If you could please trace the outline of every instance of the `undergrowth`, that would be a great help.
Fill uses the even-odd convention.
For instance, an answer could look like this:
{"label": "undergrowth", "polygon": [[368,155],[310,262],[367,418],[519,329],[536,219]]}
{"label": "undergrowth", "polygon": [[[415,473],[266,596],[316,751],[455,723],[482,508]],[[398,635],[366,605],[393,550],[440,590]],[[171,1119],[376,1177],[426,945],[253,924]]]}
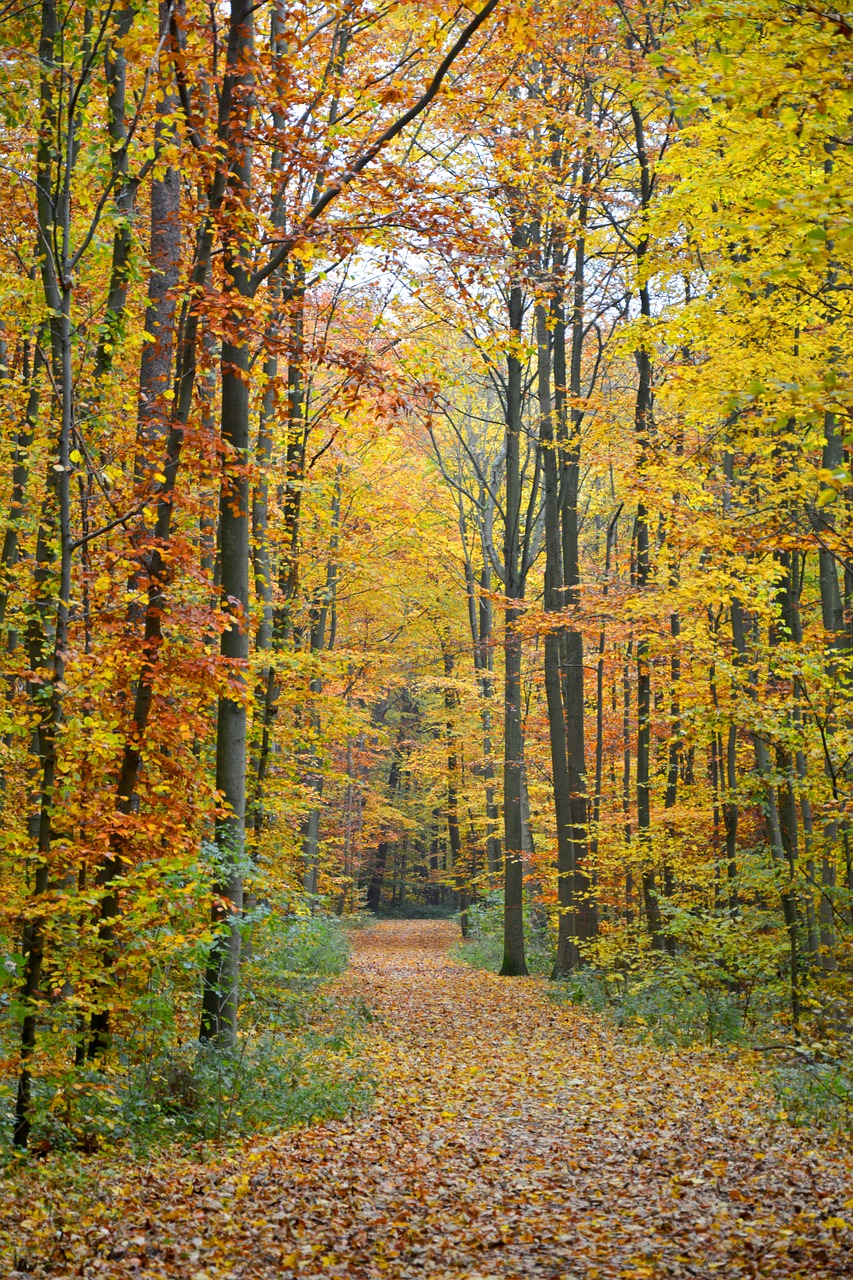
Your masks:
{"label": "undergrowth", "polygon": [[[775,1098],[775,1115],[790,1122],[850,1131],[853,1127],[853,1004],[841,997],[844,975],[805,975],[800,996],[803,1009],[796,1028],[791,1020],[787,940],[767,930],[763,914],[746,907],[735,916],[726,911],[685,911],[666,903],[668,951],[652,951],[646,931],[638,926],[609,929],[587,949],[586,964],[568,977],[549,984],[549,999],[581,1005],[603,1016],[631,1038],[667,1049],[722,1048],[755,1055],[754,1060],[769,1063],[758,1070],[761,1087]],[[456,946],[454,956],[475,967],[499,972],[503,954],[503,896],[493,892],[470,909],[468,938]],[[532,973],[550,976],[556,947],[555,933],[528,903],[524,909],[527,964]]]}
{"label": "undergrowth", "polygon": [[789,1053],[787,1062],[768,1071],[762,1076],[762,1083],[772,1091],[779,1104],[779,1117],[787,1120],[796,1125],[816,1125],[849,1133],[853,1130],[853,1054],[847,1053],[843,1058],[834,1060],[824,1059],[807,1051]]}
{"label": "undergrowth", "polygon": [[[503,895],[498,891],[492,891],[469,907],[467,937],[459,942],[452,953],[457,958],[477,968],[499,972],[503,958]],[[524,909],[524,922],[527,964],[532,974],[549,974],[553,964],[553,950],[555,941],[552,928],[546,914],[528,900]]]}
{"label": "undergrowth", "polygon": [[[345,928],[334,917],[311,915],[276,918],[271,913],[243,940],[247,954],[242,973],[240,1039],[233,1049],[195,1040],[197,998],[184,1011],[171,972],[157,974],[140,1000],[134,1031],[115,1037],[113,1052],[103,1069],[70,1065],[65,1077],[48,1085],[35,1078],[35,1112],[30,1148],[36,1153],[128,1147],[136,1154],[164,1144],[235,1140],[251,1132],[277,1130],[291,1125],[344,1115],[368,1107],[374,1088],[362,1052],[368,1010],[331,997],[324,986],[346,967],[349,951]],[[2,1093],[3,1156],[9,1159],[14,1080],[6,1079]]]}
{"label": "undergrowth", "polygon": [[434,903],[412,900],[404,905],[391,908],[382,908],[376,913],[378,919],[415,920],[441,920],[454,918],[457,913],[455,907],[448,904]]}

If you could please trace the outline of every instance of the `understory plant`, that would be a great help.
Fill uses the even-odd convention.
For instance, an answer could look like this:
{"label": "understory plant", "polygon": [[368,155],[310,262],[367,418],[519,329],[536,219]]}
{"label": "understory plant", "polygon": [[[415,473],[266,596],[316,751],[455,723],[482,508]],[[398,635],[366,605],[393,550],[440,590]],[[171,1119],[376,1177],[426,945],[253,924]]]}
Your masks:
{"label": "understory plant", "polygon": [[[499,890],[490,890],[468,908],[467,936],[456,948],[454,955],[476,968],[500,971],[503,954],[503,893]],[[552,922],[533,897],[528,895],[524,904],[524,921],[527,963],[531,973],[546,974],[552,966],[556,935]]]}
{"label": "understory plant", "polygon": [[[89,1150],[126,1145],[136,1152],[164,1143],[232,1140],[253,1131],[269,1131],[328,1117],[339,1117],[369,1105],[373,1086],[361,1052],[366,1011],[329,992],[326,985],[346,967],[349,949],[345,928],[335,916],[287,911],[267,905],[250,913],[243,940],[245,953],[239,1040],[232,1046],[199,1042],[194,1035],[198,1023],[197,956],[174,957],[168,966],[153,966],[146,989],[131,1008],[106,1062],[69,1062],[64,1076],[36,1079],[32,1144],[36,1153],[66,1149]],[[4,1082],[0,1103],[5,1111],[12,1108],[12,1081]]]}

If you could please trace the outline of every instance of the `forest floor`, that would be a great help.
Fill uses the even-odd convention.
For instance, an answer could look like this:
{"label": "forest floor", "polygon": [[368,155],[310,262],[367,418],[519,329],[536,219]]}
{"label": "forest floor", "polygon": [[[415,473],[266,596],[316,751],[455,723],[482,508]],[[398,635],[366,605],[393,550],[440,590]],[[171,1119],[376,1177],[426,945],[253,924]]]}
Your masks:
{"label": "forest floor", "polygon": [[0,1209],[2,1275],[9,1275],[12,1246],[19,1276],[167,1277],[172,1280],[314,1277],[469,1277],[532,1277],[550,1280],[652,1280],[665,1277],[853,1277],[853,1159],[822,1136],[774,1117],[779,1105],[756,1089],[754,1073],[714,1053],[664,1052],[632,1043],[595,1016],[550,1002],[543,981],[502,979],[455,962],[448,956],[456,934],[450,923],[394,921],[356,933],[353,964],[342,981],[348,997],[357,994],[372,1008],[371,1049],[379,1083],[375,1108],[367,1114],[255,1140],[202,1161],[164,1155],[144,1166],[105,1171],[92,1158],[90,1188],[63,1193],[38,1169],[18,1183],[25,1199]]}

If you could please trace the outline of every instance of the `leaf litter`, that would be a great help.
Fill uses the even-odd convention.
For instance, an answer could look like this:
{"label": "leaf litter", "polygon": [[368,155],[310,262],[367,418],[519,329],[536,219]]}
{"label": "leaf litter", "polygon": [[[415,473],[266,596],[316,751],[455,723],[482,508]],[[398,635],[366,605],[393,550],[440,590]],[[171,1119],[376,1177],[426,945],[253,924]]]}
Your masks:
{"label": "leaf litter", "polygon": [[196,1280],[315,1277],[535,1278],[539,1280],[655,1280],[673,1277],[853,1277],[853,1160],[838,1143],[812,1130],[796,1129],[773,1115],[773,1101],[759,1091],[749,1067],[709,1052],[667,1052],[629,1042],[594,1015],[550,1002],[541,979],[503,979],[456,962],[448,955],[456,934],[448,922],[393,921],[356,934],[353,964],[339,986],[372,1009],[370,1050],[379,1087],[373,1111],[182,1159],[170,1153],[146,1165],[120,1167],[88,1158],[89,1188],[61,1186],[47,1166],[17,1176],[17,1194],[0,1212],[4,1274],[17,1277],[142,1277]]}

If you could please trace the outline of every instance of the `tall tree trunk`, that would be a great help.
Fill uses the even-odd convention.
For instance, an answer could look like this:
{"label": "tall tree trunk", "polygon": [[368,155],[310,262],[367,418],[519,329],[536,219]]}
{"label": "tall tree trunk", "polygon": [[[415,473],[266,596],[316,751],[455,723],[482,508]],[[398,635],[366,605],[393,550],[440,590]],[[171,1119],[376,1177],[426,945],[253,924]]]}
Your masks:
{"label": "tall tree trunk", "polygon": [[[252,537],[255,596],[261,603],[261,616],[255,639],[255,651],[272,654],[283,647],[288,629],[288,610],[274,605],[274,572],[269,513],[270,477],[274,462],[274,431],[278,418],[279,349],[281,329],[290,325],[288,386],[296,376],[300,389],[303,375],[301,340],[302,292],[288,302],[283,299],[283,275],[278,271],[270,280],[271,313],[266,333],[264,370],[264,390],[261,402],[256,450],[257,478],[252,499]],[[265,794],[279,690],[274,657],[261,669],[256,690],[253,722],[256,738],[252,764],[251,824],[255,848],[259,845],[265,821]],[[282,0],[275,0],[270,19],[270,51],[273,63],[287,55],[284,37],[286,12]],[[285,452],[289,469],[292,414],[297,411],[299,439],[304,435],[301,394],[296,400],[290,392],[287,397],[287,434]],[[287,213],[279,190],[271,190],[272,226],[283,233]],[[285,541],[284,566],[279,579],[290,582],[290,563],[298,538],[298,528],[292,529]],[[279,147],[273,149],[270,166],[273,184],[279,181],[287,158]],[[286,474],[285,515],[291,512],[290,496],[294,483],[301,481],[301,468],[298,477]],[[282,137],[287,124],[284,112],[273,107],[273,125]]]}
{"label": "tall tree trunk", "polygon": [[[643,898],[653,949],[663,950],[662,921],[651,849],[650,773],[651,725],[651,670],[648,638],[641,634],[636,644],[637,680],[637,832],[643,864],[642,877]],[[638,380],[635,404],[635,429],[638,445],[638,475],[643,477],[652,427],[653,392],[651,360],[646,333],[635,353]],[[647,590],[651,568],[650,554],[649,516],[644,497],[638,501],[635,528],[635,585],[640,592]],[[632,103],[631,108],[641,187],[641,208],[644,216],[651,202],[651,173],[645,139],[644,123],[638,107]],[[644,233],[636,247],[639,303],[642,322],[651,323],[651,301],[645,273],[648,238]]]}
{"label": "tall tree trunk", "polygon": [[231,690],[219,696],[216,741],[216,785],[225,810],[217,817],[215,839],[218,863],[211,916],[218,933],[211,949],[204,980],[200,1037],[232,1044],[236,1041],[237,1025],[245,837],[247,741],[248,716],[246,682],[249,648],[249,574],[250,560],[248,467],[250,460],[249,374],[249,317],[246,301],[251,295],[249,248],[239,227],[251,194],[251,73],[248,64],[253,48],[253,5],[250,0],[231,0],[227,63],[234,73],[230,89],[235,104],[226,138],[229,155],[229,193],[226,208],[225,268],[228,308],[221,360],[221,436],[225,454],[219,513],[222,608],[230,623],[222,633],[220,651],[231,672]]}
{"label": "tall tree trunk", "polygon": [[[70,113],[60,136],[63,143],[56,167],[51,150],[58,116],[55,52],[59,34],[58,15],[53,0],[42,4],[40,47],[41,138],[37,160],[38,185],[37,204],[39,245],[45,306],[50,315],[51,360],[58,431],[55,445],[48,459],[46,495],[38,536],[36,578],[37,597],[29,633],[29,660],[35,677],[29,693],[39,711],[33,741],[41,769],[38,809],[37,858],[32,907],[23,929],[23,975],[19,998],[24,1011],[21,1025],[20,1064],[13,1133],[14,1145],[26,1147],[31,1129],[32,1081],[30,1064],[36,1043],[36,1004],[44,960],[45,924],[39,905],[51,882],[53,840],[55,820],[58,738],[62,726],[64,681],[71,591],[72,557],[70,496],[70,461],[74,398],[72,361],[71,180],[76,149],[74,113]],[[58,567],[52,548],[58,542]]]}
{"label": "tall tree trunk", "polygon": [[490,873],[496,873],[500,866],[501,844],[498,832],[498,807],[495,797],[495,768],[492,738],[492,702],[494,695],[493,618],[493,606],[488,594],[491,590],[491,572],[486,552],[480,576],[479,617],[479,660],[484,763],[483,776],[485,786],[486,830],[486,848],[487,866]]}
{"label": "tall tree trunk", "polygon": [[[120,819],[131,814],[140,774],[144,745],[154,701],[155,682],[160,668],[169,571],[169,550],[172,539],[176,488],[186,427],[190,418],[196,382],[200,314],[195,300],[202,296],[209,276],[214,240],[214,220],[226,192],[226,168],[218,167],[207,193],[207,208],[197,230],[188,293],[179,328],[174,389],[164,453],[158,471],[163,477],[151,503],[156,510],[152,530],[144,518],[135,537],[138,560],[147,580],[139,674],[135,682],[133,709],[120,762],[116,787],[116,812]],[[101,934],[107,948],[104,959],[107,966],[118,899],[113,887],[126,851],[123,824],[118,821],[110,835],[110,853],[99,868],[98,883],[104,894],[101,901]],[[106,1002],[104,1008],[93,1015],[89,1056],[98,1056],[106,1046],[110,1007]],[[216,134],[224,142],[232,106],[233,70],[225,72]],[[163,48],[170,60],[177,54],[174,11],[170,9],[172,38]]]}
{"label": "tall tree trunk", "polygon": [[[632,760],[631,737],[631,662],[633,646],[633,639],[629,639],[625,651],[622,669],[622,794],[623,834],[626,847],[630,843],[632,836],[631,809],[631,768]],[[629,865],[626,869],[625,879],[626,899],[626,922],[631,923],[633,916],[633,905],[634,885],[632,869]]]}
{"label": "tall tree trunk", "polygon": [[[311,609],[310,646],[312,655],[319,655],[327,646],[327,625],[331,619],[328,638],[328,648],[334,644],[334,623],[338,566],[337,562],[341,503],[340,469],[338,469],[333,490],[330,539],[325,583]],[[318,891],[319,861],[320,809],[324,781],[318,744],[321,728],[320,715],[313,705],[310,712],[310,726],[316,742],[312,744],[309,774],[306,781],[315,794],[315,802],[308,813],[303,832],[303,885],[307,893],[316,895]],[[323,692],[323,677],[315,673],[310,683],[311,702]]]}
{"label": "tall tree trunk", "polygon": [[484,783],[486,828],[486,857],[488,872],[493,873],[499,869],[500,840],[497,834],[498,809],[495,801],[494,780],[495,775],[492,740],[492,700],[494,692],[492,643],[493,639],[493,607],[488,595],[491,589],[491,573],[487,551],[483,547],[483,565],[477,582],[466,541],[466,521],[460,508],[460,528],[464,557],[467,602],[474,664],[480,698],[483,750],[483,762],[481,774]]}
{"label": "tall tree trunk", "polygon": [[[366,908],[375,914],[381,906],[382,889],[387,861],[387,856],[390,846],[390,840],[381,840],[378,845],[374,864],[368,884],[366,894]],[[399,787],[402,773],[401,746],[398,740],[389,772],[388,787],[389,794],[394,795]]]}
{"label": "tall tree trunk", "polygon": [[[28,389],[23,417],[16,434],[13,449],[9,511],[0,558],[0,628],[5,624],[10,591],[16,577],[15,571],[20,559],[20,531],[26,519],[30,468],[29,451],[33,443],[42,397],[42,384],[48,372],[41,341],[31,342],[27,340],[23,343],[22,381]],[[17,647],[18,637],[13,629],[7,635],[6,647],[11,652]],[[9,376],[4,362],[4,381]]]}
{"label": "tall tree trunk", "polygon": [[[176,169],[167,169],[161,178],[154,178],[151,189],[148,299],[145,318],[146,341],[141,354],[137,404],[135,478],[142,493],[149,492],[169,445],[169,409],[166,395],[171,379],[176,337],[175,318],[181,254],[180,179]],[[98,885],[105,891],[100,904],[99,941],[104,969],[109,970],[113,959],[115,919],[118,913],[118,896],[109,888],[119,872],[123,840],[117,831],[112,838],[113,854],[98,870]],[[145,561],[152,544],[163,532],[161,519],[143,514],[133,538],[139,559],[131,584],[133,590],[144,589]],[[142,754],[137,742],[126,755],[119,783],[118,812],[128,815]],[[100,1060],[108,1047],[109,1009],[107,1005],[91,1015],[88,1057]],[[163,85],[154,136],[161,143],[173,128],[170,116],[175,107],[174,97]],[[149,684],[144,675],[137,685],[133,722],[138,734],[144,731],[150,709]],[[146,639],[155,655],[160,641],[160,601],[151,609],[152,578],[149,573],[149,616],[146,620]],[[125,305],[127,281],[111,291],[114,324],[118,323],[119,309]],[[166,35],[172,8],[168,0],[161,0],[159,9],[160,31]],[[114,246],[114,275],[118,256],[120,278],[127,269],[120,237]],[[127,611],[130,625],[137,624],[144,613],[134,602]],[[99,353],[99,359],[106,369],[107,357]]]}
{"label": "tall tree trunk", "polygon": [[[836,556],[827,541],[835,532],[835,520],[831,505],[818,510],[813,505],[808,510],[811,522],[820,538],[818,551],[820,600],[822,625],[827,637],[830,655],[848,650],[850,646],[850,633],[846,624],[844,603],[840,589]],[[839,839],[842,835],[849,849],[848,820],[833,818],[823,827],[819,906],[821,964],[827,970],[832,970],[837,966],[834,909]],[[827,412],[824,419],[824,440],[821,463],[823,469],[836,474],[844,464],[844,441],[833,413]],[[838,789],[831,762],[828,758],[824,764],[834,792]],[[830,657],[830,671],[835,666]]]}
{"label": "tall tree trunk", "polygon": [[[523,310],[523,289],[517,278],[510,288],[509,309],[509,326],[512,344],[507,356],[506,429],[506,509],[504,544],[505,590],[508,602],[505,614],[504,639],[505,672],[504,685],[504,952],[500,974],[507,976],[526,975],[523,910],[523,846],[521,797],[523,757],[520,617],[523,586],[520,537],[521,497],[520,444],[522,424],[522,368],[519,356]],[[514,225],[511,245],[517,255],[527,245],[527,235],[522,226]],[[517,275],[521,264],[514,262],[511,269]]]}
{"label": "tall tree trunk", "polygon": [[[603,617],[599,629],[598,656],[596,675],[596,736],[595,759],[595,785],[592,820],[593,833],[590,846],[592,852],[597,854],[602,800],[604,752],[604,686],[606,639],[605,622]],[[609,589],[612,550],[619,518],[623,507],[621,503],[615,514],[608,525],[606,535],[603,595],[607,596]],[[617,710],[614,701],[613,710]]]}
{"label": "tall tree trunk", "polygon": [[[558,898],[559,907],[557,953],[552,978],[562,978],[580,963],[575,912],[575,850],[572,828],[572,799],[569,778],[566,726],[560,665],[561,629],[549,625],[544,636],[544,669],[557,843]],[[560,521],[559,480],[551,394],[549,329],[546,305],[540,300],[534,309],[537,345],[537,377],[539,408],[539,446],[541,451],[544,480],[546,566],[545,571],[545,612],[557,616],[564,610],[563,567]]]}
{"label": "tall tree trunk", "polygon": [[[570,611],[570,622],[561,634],[562,693],[566,720],[566,745],[572,821],[572,891],[575,935],[580,940],[590,939],[597,933],[597,911],[590,878],[585,868],[589,849],[589,822],[585,748],[585,725],[584,656],[582,632],[571,623],[571,611],[580,605],[579,519],[578,514],[580,478],[584,340],[585,336],[586,235],[590,199],[591,155],[587,152],[582,165],[578,210],[578,234],[575,238],[568,371],[566,365],[566,329],[562,296],[557,291],[554,301],[554,383],[558,441],[561,448],[560,500],[563,606]],[[572,943],[558,940],[558,966],[564,965],[572,949]],[[591,118],[592,102],[588,92],[585,99],[586,118]]]}
{"label": "tall tree trunk", "polygon": [[454,667],[453,655],[442,638],[442,653],[445,679],[444,698],[445,718],[447,812],[448,839],[451,863],[459,899],[461,933],[464,938],[468,934],[468,893],[467,870],[462,864],[462,856],[459,814],[459,767],[454,713],[458,704],[458,699],[450,683],[453,677]]}
{"label": "tall tree trunk", "polygon": [[133,239],[132,232],[136,185],[128,181],[128,164],[127,151],[128,125],[126,109],[127,83],[127,65],[124,46],[135,16],[135,8],[129,4],[118,9],[112,36],[108,39],[105,51],[105,68],[107,88],[107,121],[114,186],[116,214],[109,288],[105,316],[101,328],[95,360],[96,384],[112,366],[115,354],[122,341],[128,292],[132,276],[131,258]]}
{"label": "tall tree trunk", "polygon": [[[776,787],[773,781],[769,749],[760,731],[751,730],[757,774],[762,783],[764,816],[769,849],[781,879],[780,896],[789,947],[790,963],[790,997],[794,1025],[798,1026],[801,1010],[798,938],[798,915],[793,877],[794,872],[792,851],[785,848]],[[752,701],[757,700],[757,693],[755,673],[747,669],[748,657],[747,631],[749,616],[739,601],[733,598],[731,606],[732,634],[738,665],[746,670],[746,694]]]}
{"label": "tall tree trunk", "polygon": [[[176,307],[181,258],[180,174],[172,167],[152,179],[150,197],[150,236],[148,289],[144,328],[146,336],[141,356],[138,400],[136,473],[138,481],[149,487],[161,464],[168,434],[169,410],[166,395],[172,378],[176,333]],[[155,138],[158,143],[166,141],[174,128],[171,114],[176,108],[175,94],[169,90],[165,69],[172,65],[168,56],[162,59]],[[170,0],[159,0],[160,30],[165,40],[173,5]]]}
{"label": "tall tree trunk", "polygon": [[[728,908],[733,914],[738,908],[738,884],[737,839],[739,819],[739,807],[735,798],[737,785],[736,759],[737,729],[734,724],[729,724],[724,748],[722,735],[714,731],[718,789],[725,833],[726,854],[725,858],[728,887]],[[716,668],[712,663],[709,681],[711,697],[715,710],[719,711],[720,705],[716,677]],[[718,625],[709,606],[708,612],[710,628],[716,639]]]}

